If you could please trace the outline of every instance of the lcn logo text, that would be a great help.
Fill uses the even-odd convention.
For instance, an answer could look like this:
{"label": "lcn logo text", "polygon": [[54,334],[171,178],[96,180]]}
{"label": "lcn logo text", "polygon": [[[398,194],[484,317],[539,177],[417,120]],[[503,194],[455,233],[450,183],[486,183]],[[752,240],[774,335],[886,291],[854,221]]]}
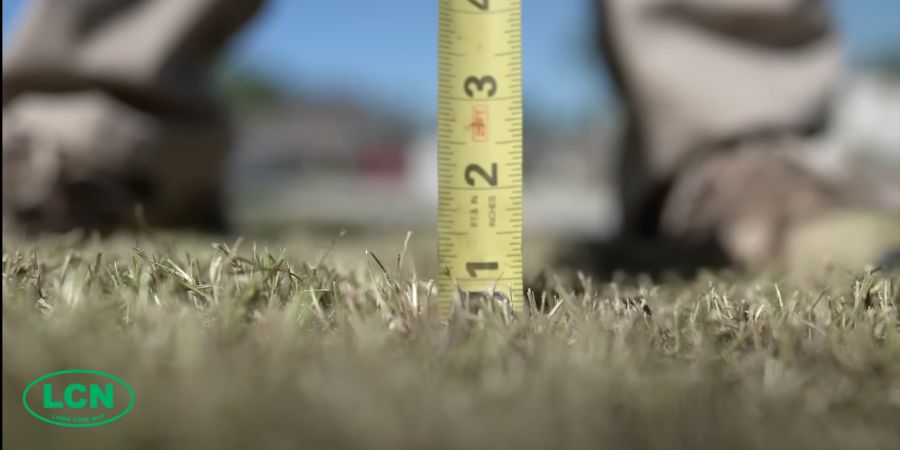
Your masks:
{"label": "lcn logo text", "polygon": [[44,375],[31,382],[24,391],[22,397],[24,406],[29,413],[38,419],[51,424],[66,427],[89,427],[107,424],[115,421],[126,415],[134,405],[135,397],[133,389],[125,381],[111,374],[90,370],[65,370]]}

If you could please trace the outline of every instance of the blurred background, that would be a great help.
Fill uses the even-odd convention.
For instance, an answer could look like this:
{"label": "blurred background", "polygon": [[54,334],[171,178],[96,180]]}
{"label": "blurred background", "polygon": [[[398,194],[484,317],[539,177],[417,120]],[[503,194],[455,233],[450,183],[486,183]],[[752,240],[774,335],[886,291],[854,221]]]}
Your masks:
{"label": "blurred background", "polygon": [[[229,216],[241,233],[276,233],[299,228],[346,229],[421,230],[433,234],[436,216],[436,152],[437,0],[396,0],[381,2],[357,0],[304,1],[300,0],[271,0],[254,22],[232,44],[216,70],[217,88],[234,113],[240,138],[230,166],[227,187]],[[597,51],[592,0],[523,1],[526,195],[526,231],[530,237],[602,238],[615,232],[620,222],[614,187],[616,153],[613,148],[621,122],[615,96]],[[900,166],[900,0],[837,0],[832,3],[845,40],[848,71],[834,108],[837,125],[830,137],[833,150],[821,156],[832,164],[872,165],[881,176],[896,177]],[[27,0],[3,0],[3,43],[5,48]]]}

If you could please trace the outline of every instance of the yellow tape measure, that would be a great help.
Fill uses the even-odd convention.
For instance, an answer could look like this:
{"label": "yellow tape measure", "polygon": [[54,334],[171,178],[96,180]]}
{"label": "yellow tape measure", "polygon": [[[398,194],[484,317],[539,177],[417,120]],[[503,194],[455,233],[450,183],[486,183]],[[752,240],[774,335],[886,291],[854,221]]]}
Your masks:
{"label": "yellow tape measure", "polygon": [[439,112],[438,116],[439,186],[439,299],[442,310],[448,311],[456,294],[466,297],[487,296],[497,299],[508,299],[517,311],[523,306],[522,271],[522,102],[521,53],[521,0],[440,0],[439,39]]}

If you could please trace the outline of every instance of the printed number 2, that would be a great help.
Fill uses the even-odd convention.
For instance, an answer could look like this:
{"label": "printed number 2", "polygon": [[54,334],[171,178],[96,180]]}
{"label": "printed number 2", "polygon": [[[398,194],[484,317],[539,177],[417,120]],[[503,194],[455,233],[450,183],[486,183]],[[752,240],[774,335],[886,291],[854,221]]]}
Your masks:
{"label": "printed number 2", "polygon": [[483,178],[491,187],[496,187],[498,183],[498,166],[496,162],[491,165],[491,172],[489,175],[486,170],[477,164],[471,164],[466,167],[465,172],[465,181],[471,186],[475,186],[476,181],[473,174],[477,174]]}
{"label": "printed number 2", "polygon": [[471,4],[475,6],[479,9],[485,11],[489,10],[489,6],[490,0],[468,0]]}

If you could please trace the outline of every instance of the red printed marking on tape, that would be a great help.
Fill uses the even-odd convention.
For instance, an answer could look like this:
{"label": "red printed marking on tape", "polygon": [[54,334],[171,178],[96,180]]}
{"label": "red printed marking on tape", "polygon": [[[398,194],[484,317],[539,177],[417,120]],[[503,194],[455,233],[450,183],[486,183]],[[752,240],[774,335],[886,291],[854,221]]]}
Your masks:
{"label": "red printed marking on tape", "polygon": [[487,105],[474,105],[473,107],[471,129],[472,127],[472,139],[476,142],[483,142],[488,141],[489,137],[488,130],[488,109]]}

